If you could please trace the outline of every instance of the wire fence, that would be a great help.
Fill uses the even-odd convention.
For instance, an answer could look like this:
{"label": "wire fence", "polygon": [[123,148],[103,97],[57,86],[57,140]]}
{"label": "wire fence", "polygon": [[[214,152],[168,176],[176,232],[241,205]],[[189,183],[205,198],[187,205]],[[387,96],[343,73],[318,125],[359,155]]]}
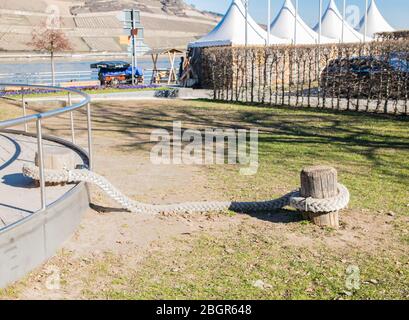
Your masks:
{"label": "wire fence", "polygon": [[199,77],[202,86],[214,89],[214,99],[240,102],[325,108],[340,110],[350,110],[399,114],[409,114],[409,40],[401,41],[378,41],[365,44],[346,44],[314,46],[231,47],[221,47],[205,48],[201,50]]}

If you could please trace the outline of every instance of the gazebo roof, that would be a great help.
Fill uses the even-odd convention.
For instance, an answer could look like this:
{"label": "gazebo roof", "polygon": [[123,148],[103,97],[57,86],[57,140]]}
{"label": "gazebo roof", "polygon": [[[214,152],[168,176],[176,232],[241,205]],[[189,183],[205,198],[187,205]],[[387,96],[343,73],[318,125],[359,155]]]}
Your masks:
{"label": "gazebo roof", "polygon": [[181,54],[185,52],[175,48],[155,48],[157,49],[153,49],[146,52],[146,54],[150,54],[165,55],[169,53],[179,53]]}

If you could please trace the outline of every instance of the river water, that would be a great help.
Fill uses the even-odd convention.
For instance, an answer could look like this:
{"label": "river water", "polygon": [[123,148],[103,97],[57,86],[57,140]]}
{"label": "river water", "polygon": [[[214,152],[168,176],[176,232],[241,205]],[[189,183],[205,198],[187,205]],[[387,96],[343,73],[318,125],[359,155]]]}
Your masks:
{"label": "river water", "polygon": [[[5,82],[35,84],[51,84],[51,68],[49,60],[42,60],[40,61],[14,62],[6,61],[8,62],[0,62],[0,82]],[[91,64],[101,60],[95,59],[97,60],[77,61],[57,61],[55,64],[56,68],[56,80],[57,84],[62,82],[96,80],[98,79],[98,70],[89,68]],[[153,65],[152,60],[145,57],[138,60],[138,67],[144,69],[145,79],[145,83],[150,83]],[[165,57],[160,57],[156,66],[161,69],[170,67],[170,61]],[[179,64],[178,58],[175,63],[177,68]]]}

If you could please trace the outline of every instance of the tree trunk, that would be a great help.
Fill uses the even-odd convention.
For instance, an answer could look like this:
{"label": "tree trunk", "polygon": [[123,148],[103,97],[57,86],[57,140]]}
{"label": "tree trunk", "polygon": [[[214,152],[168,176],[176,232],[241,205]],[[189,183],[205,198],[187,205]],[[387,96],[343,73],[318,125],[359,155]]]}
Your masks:
{"label": "tree trunk", "polygon": [[52,84],[54,87],[56,82],[55,79],[55,71],[54,56],[54,52],[51,52],[51,72],[52,80]]}
{"label": "tree trunk", "polygon": [[[306,168],[301,172],[301,196],[306,198],[323,199],[335,197],[338,193],[337,182],[337,172],[334,168],[325,166],[317,166]],[[324,213],[319,213],[305,212],[304,217],[310,220],[315,224],[322,227],[328,227],[339,228],[339,216],[338,212]]]}

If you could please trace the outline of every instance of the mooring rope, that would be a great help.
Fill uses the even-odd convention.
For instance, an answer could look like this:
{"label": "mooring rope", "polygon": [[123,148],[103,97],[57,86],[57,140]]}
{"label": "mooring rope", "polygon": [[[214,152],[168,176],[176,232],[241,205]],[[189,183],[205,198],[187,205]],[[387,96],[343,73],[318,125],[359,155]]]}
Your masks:
{"label": "mooring rope", "polygon": [[[290,206],[300,211],[319,213],[326,213],[338,211],[347,207],[350,199],[350,195],[348,189],[341,184],[338,184],[338,196],[331,198],[323,199],[303,198],[298,190],[289,193],[279,198],[268,201],[258,202],[190,202],[177,204],[163,205],[155,205],[142,203],[131,199],[126,196],[113,185],[104,177],[86,169],[75,169],[73,170],[45,170],[44,177],[46,183],[73,183],[84,182],[94,184],[104,191],[108,196],[114,200],[124,208],[134,213],[149,213],[153,214],[170,213],[197,213],[226,211],[228,210],[243,213],[251,212],[253,213],[275,211]],[[25,165],[23,168],[23,175],[35,180],[39,180],[39,168],[34,165]]]}

